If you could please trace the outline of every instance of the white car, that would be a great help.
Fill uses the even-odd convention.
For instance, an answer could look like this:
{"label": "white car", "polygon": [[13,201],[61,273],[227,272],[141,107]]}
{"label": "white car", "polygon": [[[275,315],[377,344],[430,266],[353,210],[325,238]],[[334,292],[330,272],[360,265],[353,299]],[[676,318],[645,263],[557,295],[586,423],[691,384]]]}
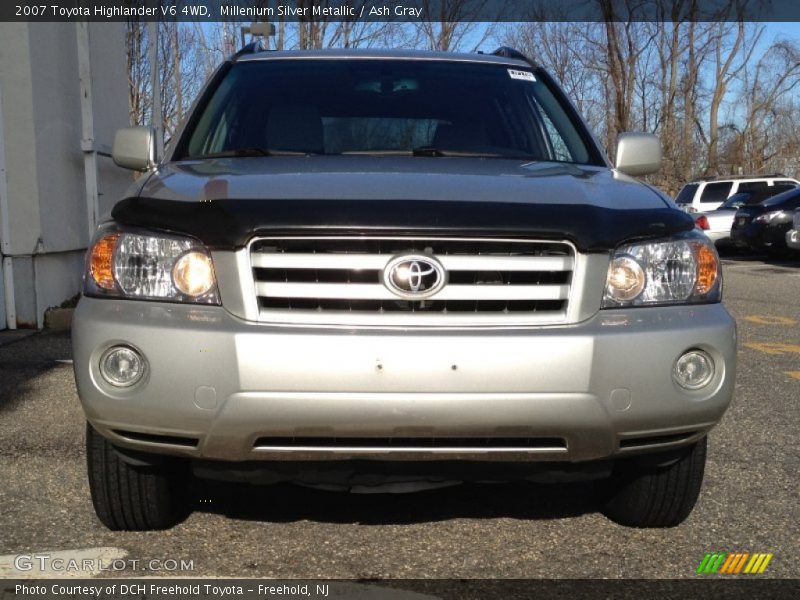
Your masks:
{"label": "white car", "polygon": [[706,212],[718,209],[726,200],[736,194],[744,192],[756,192],[765,191],[771,186],[791,184],[796,187],[800,185],[798,181],[779,174],[765,176],[716,178],[705,180],[700,180],[686,184],[681,190],[675,199],[676,204],[685,211],[691,213]]}
{"label": "white car", "polygon": [[695,217],[696,225],[718,246],[731,245],[730,234],[736,212],[742,206],[757,204],[775,195],[795,188],[797,185],[793,183],[777,183],[774,185],[765,187],[760,190],[752,192],[741,192],[733,195],[720,205],[718,209],[698,213]]}

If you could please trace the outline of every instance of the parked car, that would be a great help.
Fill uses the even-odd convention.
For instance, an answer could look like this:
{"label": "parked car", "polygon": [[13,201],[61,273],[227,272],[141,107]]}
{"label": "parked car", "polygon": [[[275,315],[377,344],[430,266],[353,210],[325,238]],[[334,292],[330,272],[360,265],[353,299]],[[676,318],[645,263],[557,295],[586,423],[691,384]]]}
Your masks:
{"label": "parked car", "polygon": [[733,245],[730,238],[731,230],[736,212],[741,207],[758,204],[766,199],[783,192],[791,190],[798,186],[794,184],[777,184],[756,191],[740,192],[730,197],[716,210],[696,214],[695,219],[696,224],[719,248]]}
{"label": "parked car", "polygon": [[686,184],[675,198],[676,204],[688,213],[705,212],[717,209],[729,198],[735,194],[743,192],[754,192],[761,191],[771,186],[788,184],[800,185],[798,181],[779,174],[764,176],[738,177],[722,177],[700,180]]}
{"label": "parked car", "polygon": [[187,476],[351,486],[459,480],[596,480],[600,510],[622,524],[645,527],[671,527],[683,521],[696,503],[704,473],[707,435],[731,403],[736,365],[735,322],[721,303],[721,265],[713,245],[669,199],[633,177],[659,170],[660,144],[652,134],[621,134],[613,166],[553,77],[517,52],[503,47],[491,55],[367,50],[262,52],[251,46],[228,61],[214,75],[165,157],[156,163],[153,131],[141,128],[118,131],[112,154],[117,165],[149,171],[100,225],[88,251],[83,292],[72,327],[75,376],[87,423],[87,460],[92,501],[99,519],[111,529],[168,528],[186,514]]}
{"label": "parked car", "polygon": [[792,225],[795,211],[800,205],[800,189],[794,189],[775,196],[757,205],[743,207],[737,210],[731,230],[731,240],[738,246],[761,252],[766,252],[772,255],[779,255],[787,252],[786,236]]}
{"label": "parked car", "polygon": [[787,247],[793,250],[800,250],[800,209],[796,209],[794,215],[792,229],[789,230],[786,235],[786,241]]}

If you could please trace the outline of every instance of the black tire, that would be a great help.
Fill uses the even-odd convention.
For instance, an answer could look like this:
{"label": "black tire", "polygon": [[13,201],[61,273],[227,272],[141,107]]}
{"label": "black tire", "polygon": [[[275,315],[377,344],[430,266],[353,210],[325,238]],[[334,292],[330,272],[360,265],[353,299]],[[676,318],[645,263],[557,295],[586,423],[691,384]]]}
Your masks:
{"label": "black tire", "polygon": [[605,484],[602,494],[602,511],[608,518],[622,525],[643,528],[663,528],[677,526],[687,518],[696,504],[703,480],[706,457],[707,442],[705,437],[693,445],[675,462],[665,467],[656,468],[645,466],[641,461],[629,460],[618,464]]}
{"label": "black tire", "polygon": [[183,492],[186,488],[185,481],[185,470],[173,461],[166,459],[154,465],[134,465],[122,459],[111,443],[99,434],[87,423],[86,441],[88,476],[93,506],[100,521],[111,530],[139,531],[164,529],[169,528],[181,521],[187,513]]}

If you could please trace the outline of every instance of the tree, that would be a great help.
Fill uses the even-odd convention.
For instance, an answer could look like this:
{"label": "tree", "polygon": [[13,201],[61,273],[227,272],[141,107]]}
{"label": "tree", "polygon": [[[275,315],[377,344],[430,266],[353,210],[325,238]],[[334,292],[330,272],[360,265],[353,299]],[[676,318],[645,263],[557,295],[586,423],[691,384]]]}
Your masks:
{"label": "tree", "polygon": [[707,160],[706,173],[712,175],[720,174],[718,150],[719,138],[719,114],[722,103],[725,98],[731,83],[745,67],[751,57],[763,30],[763,27],[757,29],[753,37],[749,42],[749,48],[744,44],[748,27],[743,21],[734,24],[722,22],[713,24],[711,39],[713,60],[713,81],[711,89],[711,98],[708,110],[708,121]]}
{"label": "tree", "polygon": [[[493,35],[494,25],[488,25],[486,21],[493,8],[497,10],[495,18],[498,22],[502,18],[504,3],[491,4],[490,0],[421,0],[419,6],[423,10],[421,20],[412,24],[416,34],[414,46],[431,50],[448,51],[469,50],[474,51]],[[470,49],[465,48],[466,43],[470,43]]]}

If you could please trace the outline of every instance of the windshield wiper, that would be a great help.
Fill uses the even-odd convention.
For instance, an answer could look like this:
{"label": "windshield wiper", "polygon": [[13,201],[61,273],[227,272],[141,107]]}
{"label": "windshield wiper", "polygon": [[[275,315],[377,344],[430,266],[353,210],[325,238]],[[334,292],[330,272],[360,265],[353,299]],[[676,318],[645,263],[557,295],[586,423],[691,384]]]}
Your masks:
{"label": "windshield wiper", "polygon": [[422,146],[412,150],[412,156],[419,157],[471,157],[494,158],[517,158],[503,154],[488,152],[469,151],[451,150],[445,150],[431,146]]}
{"label": "windshield wiper", "polygon": [[273,150],[257,147],[252,147],[248,148],[242,148],[227,150],[191,157],[191,160],[233,157],[258,157],[281,156],[306,156],[313,153],[309,152],[277,150]]}

